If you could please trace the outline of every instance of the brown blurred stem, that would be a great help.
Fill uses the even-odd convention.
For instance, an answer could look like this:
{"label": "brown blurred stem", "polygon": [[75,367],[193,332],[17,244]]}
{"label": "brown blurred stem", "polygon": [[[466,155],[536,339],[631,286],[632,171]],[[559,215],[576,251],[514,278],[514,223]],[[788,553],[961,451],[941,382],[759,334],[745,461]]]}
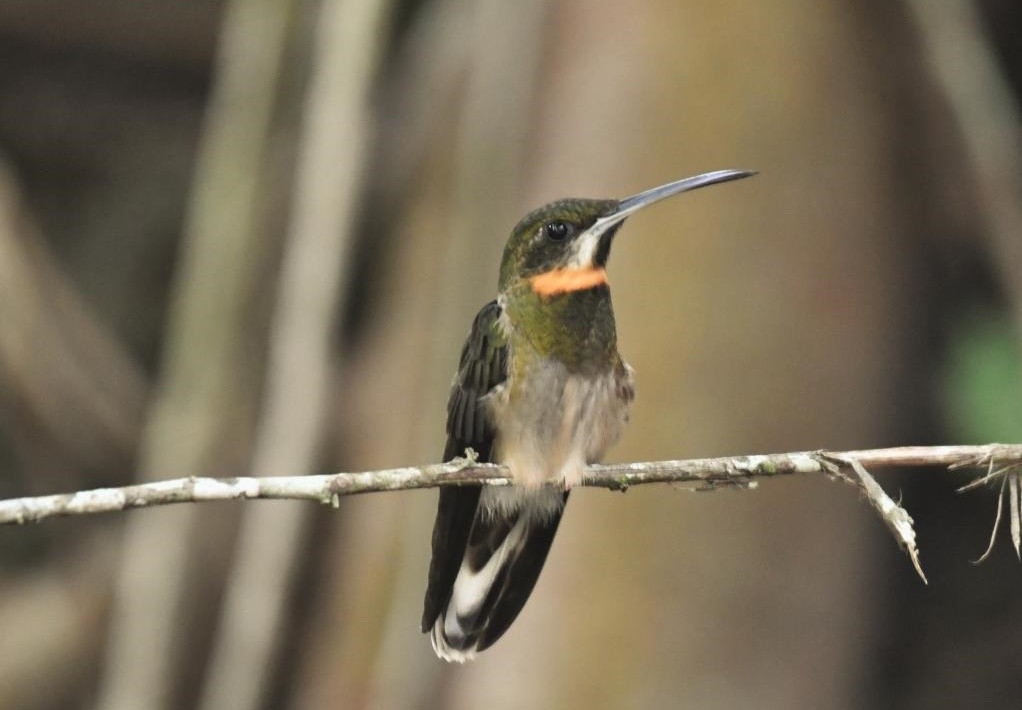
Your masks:
{"label": "brown blurred stem", "polygon": [[1022,337],[1022,129],[1022,110],[1012,92],[985,35],[976,4],[962,0],[943,3],[914,0],[909,3],[916,16],[921,35],[937,81],[953,113],[971,161],[972,173],[968,177],[975,181],[987,227],[986,236],[1004,287],[1009,297],[1018,331]]}
{"label": "brown blurred stem", "polygon": [[[319,10],[312,77],[306,96],[293,212],[286,239],[272,329],[263,406],[252,466],[257,477],[294,467],[311,469],[319,453],[334,362],[336,314],[345,310],[351,247],[372,123],[368,103],[390,0],[324,0]],[[281,631],[286,628],[285,603],[296,575],[295,559],[302,542],[308,508],[251,508],[243,517],[237,555],[227,587],[223,613],[199,707],[214,710],[227,707],[243,710],[258,708],[273,680],[273,669]]]}
{"label": "brown blurred stem", "polygon": [[[258,348],[251,341],[251,324],[276,240],[266,229],[261,209],[267,200],[265,163],[288,45],[289,31],[297,3],[292,0],[231,0],[226,6],[211,98],[208,106],[168,320],[161,374],[145,426],[139,468],[142,479],[155,479],[179,465],[197,473],[217,469],[243,458],[246,420],[256,401],[260,359]],[[195,561],[188,534],[202,522],[194,509],[180,509],[129,521],[112,612],[105,660],[96,705],[111,710],[170,707],[182,687],[175,675],[188,628],[181,615],[190,561]],[[208,536],[204,541],[207,551],[217,543]]]}
{"label": "brown blurred stem", "polygon": [[79,475],[124,477],[131,469],[147,392],[144,376],[127,351],[85,301],[45,243],[38,226],[24,202],[18,183],[0,156],[0,362],[0,414],[9,416],[15,441],[33,473],[66,467],[75,485],[88,484]]}

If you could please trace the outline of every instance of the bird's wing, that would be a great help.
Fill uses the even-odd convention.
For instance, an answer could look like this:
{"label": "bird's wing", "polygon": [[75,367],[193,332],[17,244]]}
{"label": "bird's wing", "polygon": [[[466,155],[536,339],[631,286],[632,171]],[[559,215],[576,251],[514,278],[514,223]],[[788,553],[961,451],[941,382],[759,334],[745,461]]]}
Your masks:
{"label": "bird's wing", "polygon": [[[495,300],[483,307],[477,315],[461,355],[458,371],[452,386],[447,411],[447,440],[444,452],[444,461],[464,455],[467,448],[472,448],[480,461],[490,461],[495,433],[483,397],[506,379],[508,350],[504,335],[498,323],[502,310]],[[478,485],[440,488],[438,510],[432,537],[432,554],[422,620],[422,632],[429,631],[449,600],[467,545],[481,490]]]}

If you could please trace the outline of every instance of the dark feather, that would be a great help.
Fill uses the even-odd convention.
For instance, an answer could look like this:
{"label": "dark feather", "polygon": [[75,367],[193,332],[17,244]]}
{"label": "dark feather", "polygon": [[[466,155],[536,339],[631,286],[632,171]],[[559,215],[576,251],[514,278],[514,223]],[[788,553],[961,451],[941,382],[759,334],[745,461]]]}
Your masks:
{"label": "dark feather", "polygon": [[429,570],[427,590],[425,594],[423,616],[421,622],[421,631],[428,632],[449,601],[474,518],[481,490],[480,486],[442,487],[439,492],[438,509],[432,537],[432,557]]}
{"label": "dark feather", "polygon": [[[464,455],[466,448],[473,448],[480,461],[490,461],[495,433],[481,398],[506,379],[507,345],[497,323],[502,311],[495,300],[482,308],[475,318],[470,334],[462,350],[458,372],[453,383],[447,410],[447,440],[443,456],[445,461]],[[481,490],[479,486],[441,488],[432,539],[432,554],[422,620],[422,631],[428,632],[448,603],[459,568],[466,549]]]}
{"label": "dark feather", "polygon": [[[522,548],[500,572],[478,616],[478,639],[468,639],[468,645],[476,644],[476,651],[485,650],[503,635],[520,613],[535,586],[548,554],[561,519],[559,512],[548,520],[534,522],[528,529],[522,543]],[[497,527],[505,529],[504,536],[517,519],[499,523],[494,521]],[[570,492],[564,492],[565,505]],[[491,543],[493,551],[499,546]],[[486,559],[480,559],[481,564],[485,564]]]}

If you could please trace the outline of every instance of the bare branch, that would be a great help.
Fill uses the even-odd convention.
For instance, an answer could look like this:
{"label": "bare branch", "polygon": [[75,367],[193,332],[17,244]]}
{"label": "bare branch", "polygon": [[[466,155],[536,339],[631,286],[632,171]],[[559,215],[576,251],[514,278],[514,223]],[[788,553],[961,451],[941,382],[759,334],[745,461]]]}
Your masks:
{"label": "bare branch", "polygon": [[[503,466],[475,462],[471,459],[458,459],[447,463],[366,472],[303,476],[218,478],[190,477],[120,487],[0,501],[0,524],[21,524],[62,516],[90,514],[172,504],[243,499],[308,500],[335,505],[341,495],[427,488],[440,486],[475,484],[508,485],[507,472]],[[806,452],[601,465],[589,467],[584,485],[619,490],[648,483],[680,483],[707,486],[746,483],[754,479],[796,474],[835,475],[834,462],[856,462],[864,467],[929,466],[947,467],[995,459],[1001,464],[1022,464],[1022,445],[990,445],[978,446],[905,447],[839,452]]]}
{"label": "bare branch", "polygon": [[[950,468],[987,467],[988,473],[979,480],[992,481],[994,461],[1001,467],[996,473],[1007,477],[1013,523],[1012,538],[1018,548],[1019,488],[1017,467],[1022,465],[1022,445],[991,444],[980,446],[903,447],[839,452],[822,451],[602,465],[591,466],[587,471],[584,485],[623,491],[634,485],[657,483],[695,484],[698,489],[711,490],[721,486],[753,488],[757,479],[791,474],[822,474],[852,483],[861,489],[910,558],[920,577],[926,582],[919,560],[912,518],[876,482],[865,467],[934,466]],[[191,477],[120,487],[0,501],[0,524],[22,524],[54,517],[111,512],[179,503],[247,499],[310,500],[337,506],[341,496],[363,493],[418,489],[450,485],[510,485],[504,466],[475,462],[473,451],[467,450],[468,457],[441,464],[354,473],[300,476],[215,478]],[[997,510],[1000,520],[1002,500]]]}

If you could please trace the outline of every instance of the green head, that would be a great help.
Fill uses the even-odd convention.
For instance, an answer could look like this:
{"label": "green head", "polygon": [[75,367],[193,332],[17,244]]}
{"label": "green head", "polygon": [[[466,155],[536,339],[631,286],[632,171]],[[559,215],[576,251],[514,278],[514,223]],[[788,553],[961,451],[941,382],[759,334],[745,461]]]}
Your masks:
{"label": "green head", "polygon": [[528,279],[560,269],[595,267],[600,269],[606,264],[613,235],[620,223],[598,235],[592,230],[598,220],[614,213],[619,204],[617,200],[570,198],[550,203],[527,214],[515,227],[507,243],[502,261],[499,286],[502,291],[522,279]]}
{"label": "green head", "polygon": [[625,219],[641,209],[670,196],[701,187],[746,177],[755,173],[736,170],[721,170],[679,180],[648,190],[623,200],[603,199],[565,199],[550,203],[528,214],[515,227],[505,249],[501,266],[499,287],[502,292],[512,288],[524,281],[531,283],[537,292],[546,295],[593,287],[605,282],[604,270],[615,234]]}

